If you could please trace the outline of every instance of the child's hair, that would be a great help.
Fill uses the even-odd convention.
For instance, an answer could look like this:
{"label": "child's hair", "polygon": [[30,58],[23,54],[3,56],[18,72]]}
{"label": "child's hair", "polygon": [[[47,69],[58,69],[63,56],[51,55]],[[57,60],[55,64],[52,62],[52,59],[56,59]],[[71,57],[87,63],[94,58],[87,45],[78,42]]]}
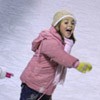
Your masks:
{"label": "child's hair", "polygon": [[75,44],[76,39],[75,38],[73,33],[69,39],[72,39]]}

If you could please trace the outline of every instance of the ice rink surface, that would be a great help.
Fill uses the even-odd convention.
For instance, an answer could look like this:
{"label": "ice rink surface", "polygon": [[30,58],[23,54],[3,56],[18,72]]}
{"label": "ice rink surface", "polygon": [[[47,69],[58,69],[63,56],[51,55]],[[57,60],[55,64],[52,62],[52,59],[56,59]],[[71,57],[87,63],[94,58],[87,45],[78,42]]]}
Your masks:
{"label": "ice rink surface", "polygon": [[34,38],[38,35],[41,30],[45,29],[50,27],[52,22],[52,18],[55,12],[59,10],[64,9],[71,11],[75,16],[77,20],[77,26],[76,24],[75,35],[77,40],[72,50],[72,55],[80,59],[80,61],[84,61],[89,62],[93,65],[93,69],[90,73],[83,74],[74,69],[68,69],[66,80],[65,84],[62,86],[59,85],[53,95],[53,100],[100,100],[100,47],[100,0],[0,0],[0,66],[5,68],[9,71],[14,73],[14,77],[10,79],[1,79],[0,82],[0,100],[19,100],[20,92],[21,88],[20,86],[21,82],[19,77],[23,70],[26,66],[31,57],[32,57],[33,53],[31,50],[31,43]]}

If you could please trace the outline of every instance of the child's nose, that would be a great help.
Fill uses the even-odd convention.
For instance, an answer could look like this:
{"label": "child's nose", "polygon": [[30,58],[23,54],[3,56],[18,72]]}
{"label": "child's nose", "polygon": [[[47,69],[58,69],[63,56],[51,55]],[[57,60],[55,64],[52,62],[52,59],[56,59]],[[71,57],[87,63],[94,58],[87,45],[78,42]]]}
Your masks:
{"label": "child's nose", "polygon": [[72,27],[72,23],[70,21],[69,26],[70,27]]}
{"label": "child's nose", "polygon": [[72,24],[68,24],[68,29],[72,28]]}
{"label": "child's nose", "polygon": [[72,27],[72,25],[69,21],[68,26],[68,27]]}

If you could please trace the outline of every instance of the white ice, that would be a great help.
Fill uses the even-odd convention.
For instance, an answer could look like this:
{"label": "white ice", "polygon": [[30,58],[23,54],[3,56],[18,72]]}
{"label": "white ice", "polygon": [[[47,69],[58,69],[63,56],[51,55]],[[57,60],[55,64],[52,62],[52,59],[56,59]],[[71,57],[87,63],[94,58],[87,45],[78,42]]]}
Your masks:
{"label": "white ice", "polygon": [[99,65],[100,59],[100,0],[0,0],[0,67],[4,67],[8,70],[6,71],[12,72],[14,73],[14,77],[10,79],[1,79],[0,82],[0,100],[19,100],[21,87],[20,86],[21,82],[19,77],[22,72],[26,66],[31,57],[32,57],[33,53],[31,50],[31,44],[32,40],[36,37],[41,30],[45,29],[50,27],[52,22],[52,18],[55,12],[59,10],[64,9],[71,11],[75,16],[77,20],[77,26],[76,24],[75,34],[77,41],[72,50],[72,55],[80,59],[80,61],[84,61],[89,62],[93,65],[93,69],[90,73],[83,74],[74,69],[68,69],[68,71],[65,84],[62,86],[59,85],[53,95],[53,100],[100,100],[100,63]]}

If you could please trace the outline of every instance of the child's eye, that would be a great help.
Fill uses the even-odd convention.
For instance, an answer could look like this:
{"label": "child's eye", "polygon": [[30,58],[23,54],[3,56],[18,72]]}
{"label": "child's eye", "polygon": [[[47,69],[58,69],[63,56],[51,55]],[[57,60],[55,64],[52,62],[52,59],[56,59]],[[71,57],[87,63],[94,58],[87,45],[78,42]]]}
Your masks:
{"label": "child's eye", "polygon": [[77,23],[74,21],[70,24],[75,25]]}
{"label": "child's eye", "polygon": [[65,24],[68,24],[68,22],[65,22]]}

